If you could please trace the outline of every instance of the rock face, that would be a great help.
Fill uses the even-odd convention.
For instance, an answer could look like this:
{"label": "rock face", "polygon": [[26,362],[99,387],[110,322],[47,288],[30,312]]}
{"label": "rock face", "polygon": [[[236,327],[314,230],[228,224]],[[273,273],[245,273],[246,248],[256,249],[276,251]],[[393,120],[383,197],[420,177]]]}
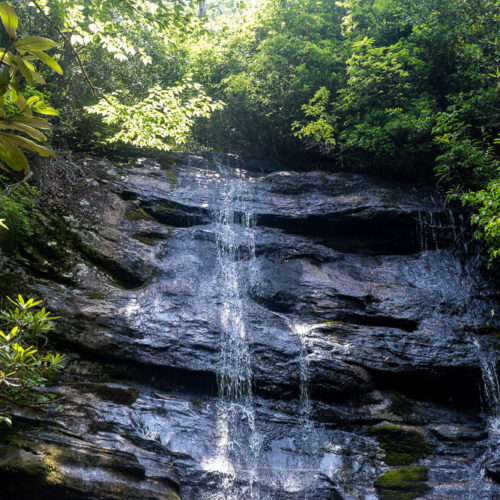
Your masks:
{"label": "rock face", "polygon": [[[496,329],[491,313],[499,304],[495,288],[477,273],[476,259],[467,259],[457,248],[458,236],[452,215],[432,192],[347,173],[259,171],[254,164],[250,172],[238,158],[179,156],[164,164],[146,160],[113,176],[101,174],[75,180],[71,189],[85,193],[84,184],[93,188],[79,208],[49,190],[43,194],[65,215],[59,225],[46,228],[53,239],[24,252],[43,256],[43,265],[15,266],[5,260],[2,272],[12,291],[46,297],[46,306],[60,317],[53,341],[70,355],[66,373],[52,390],[65,399],[61,412],[17,416],[23,432],[6,433],[1,440],[0,479],[3,498],[39,498],[295,499],[384,498],[388,479],[404,475],[394,472],[377,481],[388,469],[414,463],[425,482],[406,492],[404,482],[393,487],[407,498],[497,498],[498,459],[490,446],[496,439],[480,409],[482,378],[495,390],[495,339],[485,334]],[[420,436],[426,452],[399,463],[397,445],[382,442],[373,426],[385,426],[386,435]],[[482,465],[493,482],[481,478]]]}

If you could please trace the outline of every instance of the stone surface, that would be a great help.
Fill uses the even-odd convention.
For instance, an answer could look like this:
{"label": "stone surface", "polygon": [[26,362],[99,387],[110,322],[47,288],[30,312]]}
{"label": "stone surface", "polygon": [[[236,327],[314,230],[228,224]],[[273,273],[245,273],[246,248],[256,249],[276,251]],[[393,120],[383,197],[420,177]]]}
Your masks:
{"label": "stone surface", "polygon": [[[52,339],[61,350],[69,351],[69,365],[54,391],[65,399],[62,411],[39,416],[19,415],[26,432],[4,435],[0,475],[9,485],[31,476],[43,498],[169,498],[202,499],[231,497],[228,492],[278,499],[377,498],[374,481],[388,469],[376,440],[366,434],[369,427],[383,423],[412,427],[427,437],[431,453],[417,462],[428,470],[429,498],[469,498],[476,493],[488,499],[500,491],[479,477],[489,444],[486,421],[480,411],[481,349],[490,346],[476,335],[498,327],[488,313],[497,306],[497,290],[477,273],[475,259],[464,258],[452,245],[456,237],[452,215],[431,191],[382,181],[357,174],[314,172],[247,171],[236,157],[175,157],[168,165],[146,160],[132,168],[99,166],[113,175],[97,174],[90,158],[82,167],[85,173],[64,196],[45,187],[44,197],[64,216],[60,226],[47,226],[51,245],[38,242],[25,251],[32,256],[43,256],[45,262],[41,270],[29,260],[20,266],[8,260],[2,269],[7,291],[46,297],[46,306],[61,318]],[[230,210],[235,220],[248,223],[233,254],[244,280],[244,313],[254,394],[249,413],[216,397],[222,336],[221,274],[217,234],[220,210]],[[89,202],[81,209],[70,203],[72,189]],[[228,429],[237,430],[239,446],[227,447]],[[492,478],[496,467],[492,461],[485,469]],[[29,497],[30,485],[21,494]]]}

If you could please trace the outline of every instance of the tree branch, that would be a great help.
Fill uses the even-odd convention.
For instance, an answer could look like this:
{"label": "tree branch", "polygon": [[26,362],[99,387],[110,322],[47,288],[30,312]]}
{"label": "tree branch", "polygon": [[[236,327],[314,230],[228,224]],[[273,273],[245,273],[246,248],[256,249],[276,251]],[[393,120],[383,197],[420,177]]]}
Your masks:
{"label": "tree branch", "polygon": [[17,401],[3,394],[0,394],[0,400],[3,400],[20,408],[28,408],[34,410],[46,412],[48,411],[48,409],[44,407],[39,406],[35,404],[31,404],[23,402]]}
{"label": "tree branch", "polygon": [[9,196],[23,184],[29,180],[33,175],[33,171],[30,171],[22,180],[6,188],[3,192],[1,196],[3,197],[7,197]]}
{"label": "tree branch", "polygon": [[37,0],[29,0],[34,4],[37,9],[46,20],[57,32],[63,39],[67,43],[74,55],[78,62],[83,74],[85,80],[87,84],[91,90],[93,95],[97,96],[96,90],[100,90],[91,83],[82,61],[78,53],[68,38],[59,28],[48,16],[37,2]]}

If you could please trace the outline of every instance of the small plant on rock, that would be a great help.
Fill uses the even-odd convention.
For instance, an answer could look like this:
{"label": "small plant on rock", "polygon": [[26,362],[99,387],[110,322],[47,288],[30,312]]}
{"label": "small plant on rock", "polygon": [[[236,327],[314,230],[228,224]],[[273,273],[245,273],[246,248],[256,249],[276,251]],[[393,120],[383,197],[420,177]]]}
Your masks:
{"label": "small plant on rock", "polygon": [[45,308],[37,309],[41,301],[26,300],[20,295],[15,299],[8,298],[12,306],[0,309],[0,421],[11,426],[12,420],[8,410],[13,407],[37,409],[43,409],[54,400],[54,395],[43,390],[54,378],[61,369],[64,356],[58,353],[44,352],[43,347],[47,340],[47,335],[53,328],[51,321],[58,318],[52,316]]}

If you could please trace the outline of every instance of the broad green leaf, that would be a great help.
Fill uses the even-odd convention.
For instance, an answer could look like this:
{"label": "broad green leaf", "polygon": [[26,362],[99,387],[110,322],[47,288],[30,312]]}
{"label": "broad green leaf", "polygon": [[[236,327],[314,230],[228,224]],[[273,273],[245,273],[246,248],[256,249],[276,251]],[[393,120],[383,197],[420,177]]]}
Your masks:
{"label": "broad green leaf", "polygon": [[36,96],[31,96],[27,101],[28,106],[29,106],[39,101],[40,101],[40,97]]}
{"label": "broad green leaf", "polygon": [[62,68],[60,66],[55,60],[48,55],[41,51],[30,50],[28,51],[32,54],[52,69],[57,73],[61,75],[63,74]]}
{"label": "broad green leaf", "polygon": [[39,106],[41,107],[37,107],[33,108],[35,112],[46,115],[51,115],[56,116],[59,114],[57,110],[49,106]]}
{"label": "broad green leaf", "polygon": [[43,118],[35,117],[17,116],[16,118],[16,122],[23,123],[39,129],[49,129],[51,128],[51,124]]}
{"label": "broad green leaf", "polygon": [[28,108],[29,110],[25,97],[24,99],[24,95],[20,92],[18,92],[17,97],[16,103],[19,108],[25,110],[23,109]]}
{"label": "broad green leaf", "polygon": [[16,13],[12,6],[5,2],[0,2],[0,16],[5,29],[9,35],[12,41],[16,39],[16,30],[18,26],[18,18]]}
{"label": "broad green leaf", "polygon": [[24,137],[4,132],[0,132],[0,142],[4,138],[6,138],[14,144],[23,147],[44,157],[52,157],[56,155],[52,151],[47,148],[36,143]]}
{"label": "broad green leaf", "polygon": [[28,172],[29,170],[29,165],[27,160],[25,156],[15,143],[15,142],[10,139],[10,134],[0,133],[0,156],[3,160],[12,170]]}
{"label": "broad green leaf", "polygon": [[34,51],[40,51],[47,50],[56,46],[57,46],[57,43],[49,39],[43,37],[31,36],[26,36],[21,39],[17,40],[13,45],[13,47],[19,50]]}
{"label": "broad green leaf", "polygon": [[23,132],[40,142],[44,142],[48,139],[43,133],[34,128],[24,124],[20,123],[16,123],[16,121],[8,122],[10,121],[0,121],[0,130],[15,130]]}
{"label": "broad green leaf", "polygon": [[26,66],[30,72],[32,77],[34,81],[43,85],[46,83],[42,76],[38,73],[36,71],[34,66],[28,60],[24,59],[22,59],[22,61]]}
{"label": "broad green leaf", "polygon": [[26,65],[26,63],[19,57],[9,52],[7,52],[4,57],[4,61],[12,67],[20,71],[20,72],[30,85],[34,84],[34,80],[30,69]]}

